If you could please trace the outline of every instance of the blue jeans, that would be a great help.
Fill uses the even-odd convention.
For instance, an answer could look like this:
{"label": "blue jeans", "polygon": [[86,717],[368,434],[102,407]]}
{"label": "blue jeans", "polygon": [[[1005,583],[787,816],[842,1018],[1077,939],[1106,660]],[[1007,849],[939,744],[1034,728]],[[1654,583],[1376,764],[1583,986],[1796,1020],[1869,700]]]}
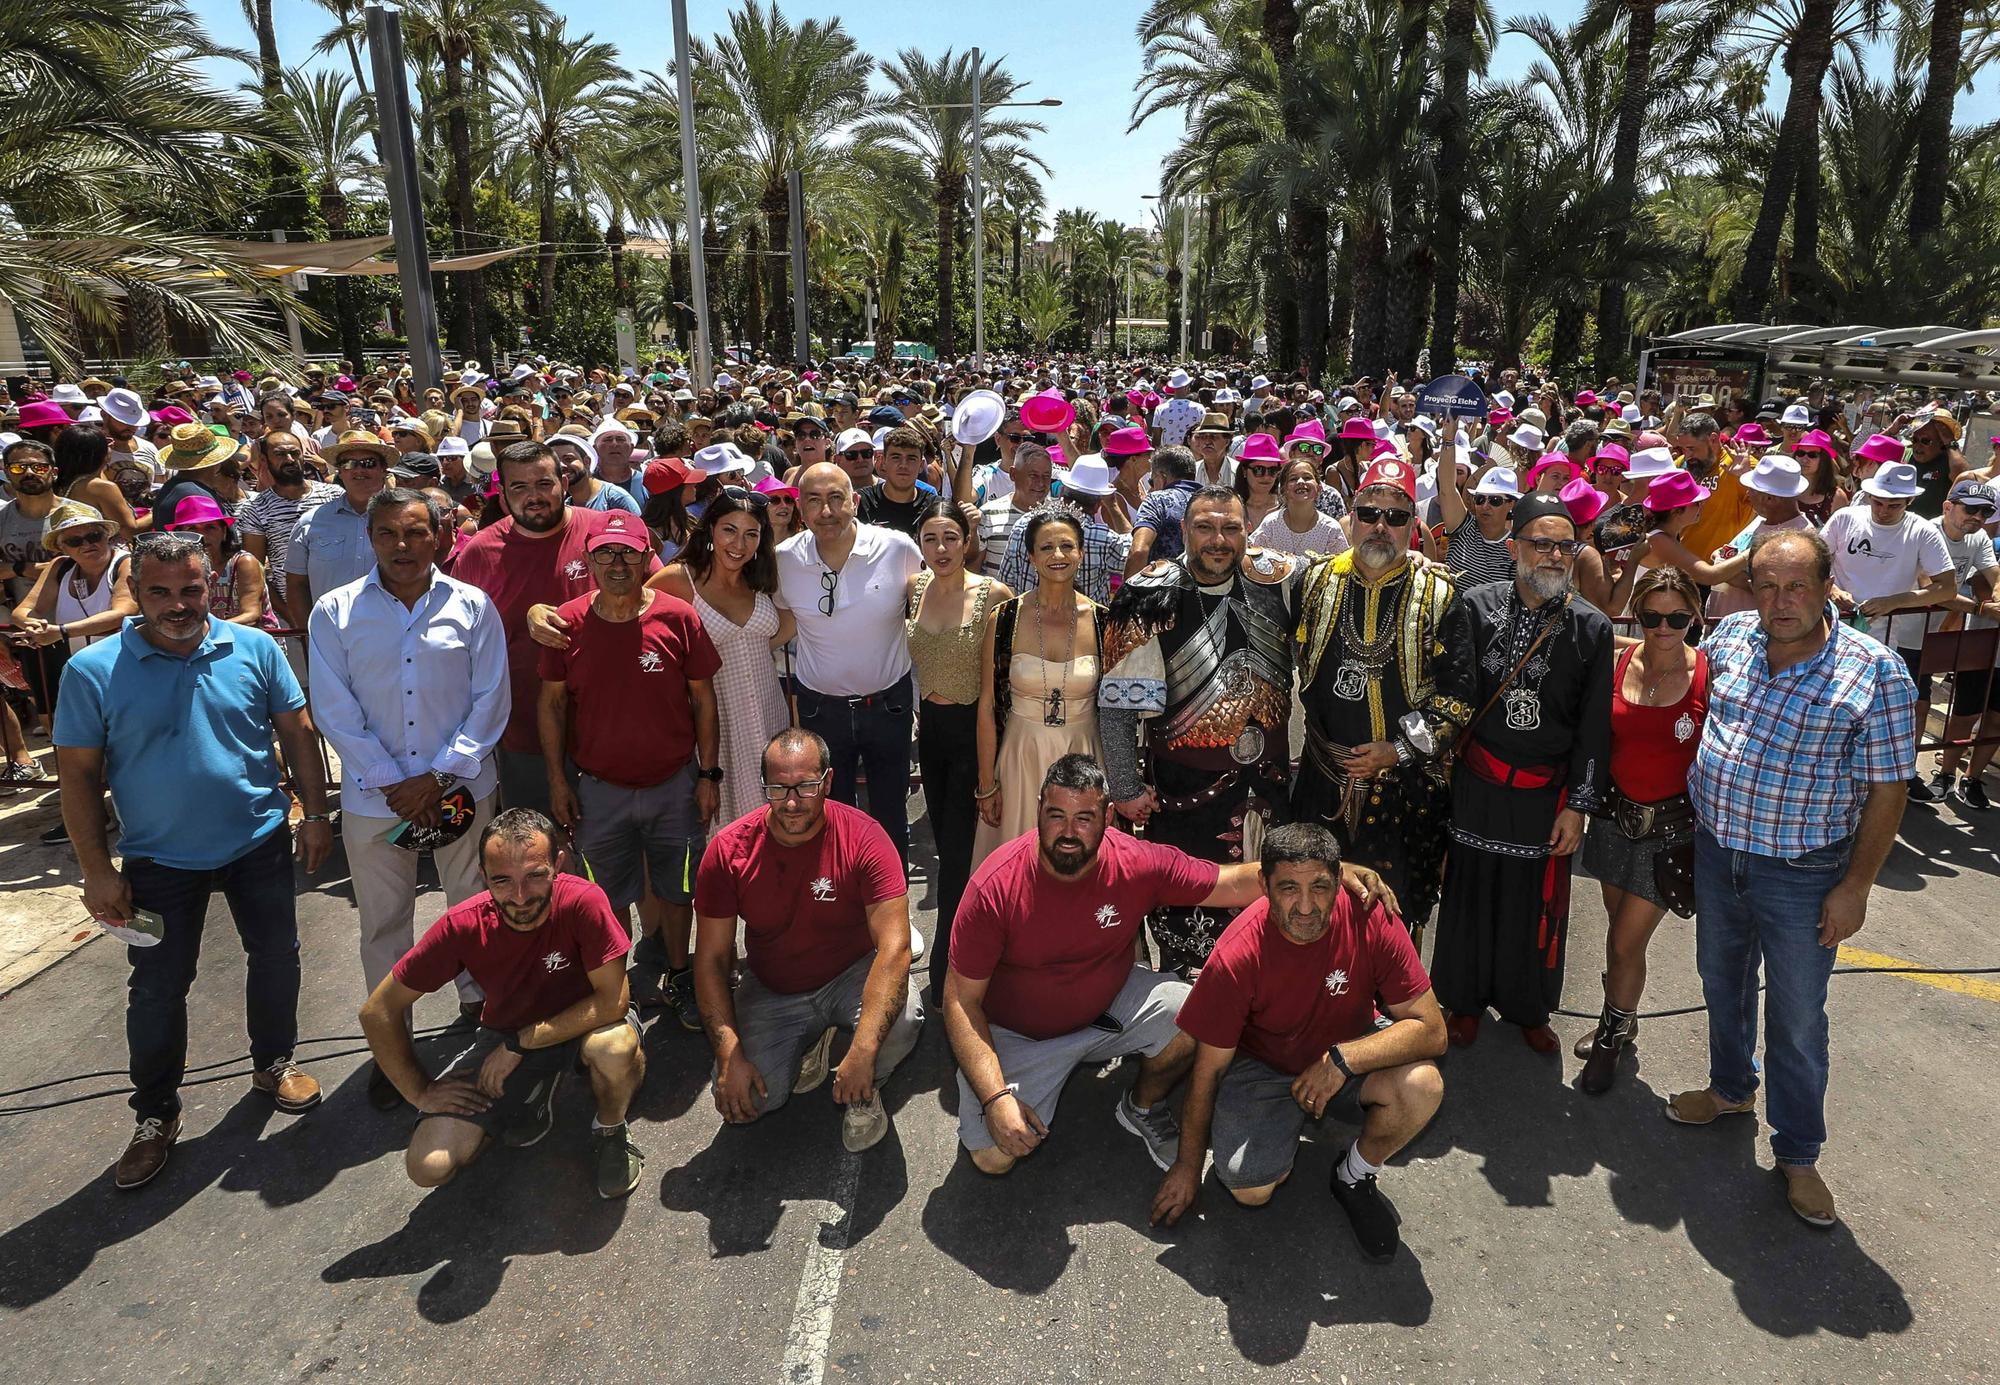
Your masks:
{"label": "blue jeans", "polygon": [[818,693],[800,683],[797,690],[800,726],[821,736],[830,748],[833,772],[832,797],[844,803],[856,806],[857,766],[866,772],[869,789],[868,813],[886,830],[901,860],[908,861],[909,831],[907,808],[914,702],[913,679],[907,674],[890,688],[860,698]]}
{"label": "blue jeans", "polygon": [[280,826],[226,865],[212,870],[186,870],[135,857],[124,864],[134,907],[155,910],[164,920],[164,940],[152,947],[127,947],[131,968],[126,1021],[130,1077],[135,1089],[129,1103],[139,1118],[172,1118],[181,1110],[178,1089],[185,1073],[187,1040],[187,997],[195,976],[207,909],[214,890],[221,889],[247,954],[245,993],[246,1017],[252,1062],[259,1070],[294,1051],[300,977],[290,832]]}
{"label": "blue jeans", "polygon": [[1759,1086],[1754,1062],[1760,961],[1767,980],[1765,1066],[1769,1082],[1766,1104],[1774,1154],[1780,1164],[1813,1165],[1825,1141],[1824,1100],[1829,1074],[1829,1026],[1824,1002],[1837,950],[1818,942],[1821,902],[1844,876],[1852,851],[1853,837],[1790,859],[1724,848],[1707,830],[1696,836],[1694,872],[1697,908],[1697,962],[1708,1014],[1711,1057],[1710,1086],[1719,1097],[1735,1103],[1749,1099]]}

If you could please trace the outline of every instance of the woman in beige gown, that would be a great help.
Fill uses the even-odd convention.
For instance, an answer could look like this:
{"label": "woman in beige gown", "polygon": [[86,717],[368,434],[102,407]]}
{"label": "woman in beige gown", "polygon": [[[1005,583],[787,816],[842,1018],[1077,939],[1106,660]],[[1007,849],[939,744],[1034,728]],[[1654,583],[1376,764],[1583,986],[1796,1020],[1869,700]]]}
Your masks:
{"label": "woman in beige gown", "polygon": [[995,606],[989,617],[982,653],[982,683],[978,720],[979,785],[974,795],[979,814],[972,859],[974,871],[995,848],[1034,828],[1041,781],[1050,763],[1068,753],[1099,754],[1096,696],[1100,674],[1100,607],[1074,588],[1083,557],[1082,520],[1072,508],[1055,501],[1023,518],[1023,543],[1036,580],[1026,594]]}

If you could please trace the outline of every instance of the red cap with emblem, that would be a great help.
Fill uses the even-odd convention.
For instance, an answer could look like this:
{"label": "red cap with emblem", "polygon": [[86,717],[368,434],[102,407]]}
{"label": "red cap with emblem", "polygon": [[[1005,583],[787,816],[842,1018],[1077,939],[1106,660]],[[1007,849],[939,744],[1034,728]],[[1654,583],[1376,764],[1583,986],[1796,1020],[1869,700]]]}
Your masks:
{"label": "red cap with emblem", "polygon": [[1414,468],[1398,456],[1384,456],[1376,460],[1364,473],[1357,491],[1377,485],[1387,485],[1399,488],[1414,502],[1416,492],[1416,474]]}

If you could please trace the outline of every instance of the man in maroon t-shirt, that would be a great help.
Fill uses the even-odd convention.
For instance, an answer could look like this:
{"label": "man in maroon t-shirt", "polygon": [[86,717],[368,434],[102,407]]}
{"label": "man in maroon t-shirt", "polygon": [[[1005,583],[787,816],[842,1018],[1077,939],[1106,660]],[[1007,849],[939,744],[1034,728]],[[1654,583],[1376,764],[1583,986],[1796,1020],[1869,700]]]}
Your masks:
{"label": "man in maroon t-shirt", "polygon": [[[1166,1170],[1178,1149],[1179,1128],[1163,1101],[1193,1059],[1195,1042],[1173,1025],[1188,986],[1173,975],[1156,973],[1134,962],[1144,916],[1158,906],[1238,908],[1258,897],[1258,870],[1253,864],[1217,865],[1107,829],[1108,786],[1101,768],[1086,754],[1058,758],[1042,781],[1036,830],[1002,846],[974,874],[953,923],[943,1002],[947,1030],[958,1064],[960,1139],[980,1171],[1002,1175],[1046,1138],[1063,1087],[1076,1066],[1136,1053],[1144,1055],[1133,1088],[1119,1100],[1118,1122],[1145,1142],[1154,1163]],[[1381,889],[1371,872],[1356,872],[1356,888]]]}
{"label": "man in maroon t-shirt", "polygon": [[[1339,842],[1321,825],[1297,824],[1276,829],[1263,839],[1260,868],[1265,895],[1226,928],[1178,1014],[1178,1027],[1198,1044],[1182,1113],[1179,1151],[1153,1202],[1152,1221],[1173,1224],[1195,1200],[1212,1126],[1216,1177],[1241,1205],[1263,1206],[1292,1170],[1302,1129],[1329,1114],[1361,1126],[1361,1133],[1335,1163],[1331,1185],[1365,1253],[1378,1260],[1390,1259],[1398,1242],[1397,1215],[1375,1186],[1379,1168],[1425,1126],[1441,1104],[1444,1083],[1434,1062],[1448,1044],[1443,1015],[1407,930],[1387,908],[1361,905],[1340,886]],[[1376,1028],[1377,1006],[1392,1022]]]}
{"label": "man in maroon t-shirt", "polygon": [[[508,649],[512,710],[498,750],[501,801],[504,807],[529,807],[547,815],[550,809],[537,722],[538,649],[526,629],[529,608],[538,604],[558,604],[590,592],[595,587],[584,545],[608,517],[606,512],[568,507],[554,457],[544,444],[517,442],[500,449],[496,465],[505,517],[469,538],[454,560],[452,577],[482,589],[499,610]],[[644,577],[658,567],[657,557],[649,557]]]}
{"label": "man in maroon t-shirt", "polygon": [[644,913],[642,931],[665,950],[667,996],[685,1028],[700,1029],[688,968],[688,936],[695,864],[719,804],[718,721],[712,679],[721,661],[691,604],[645,586],[644,570],[653,540],[637,516],[613,512],[585,544],[597,591],[563,604],[558,611],[572,633],[565,647],[540,649],[540,736],[553,818],[574,832],[574,843],[621,918],[650,891],[661,905]]}
{"label": "man in maroon t-shirt", "polygon": [[[361,1009],[360,1018],[377,1065],[421,1115],[406,1154],[406,1170],[419,1187],[438,1187],[477,1157],[496,1133],[510,1147],[533,1145],[552,1128],[554,1096],[563,1075],[579,1063],[588,1071],[597,1109],[592,1129],[596,1188],[601,1198],[622,1198],[638,1185],[644,1158],[626,1133],[625,1112],[646,1071],[636,1014],[631,1011],[625,973],[628,937],[598,886],[563,873],[554,824],[534,810],[514,808],[495,816],[480,838],[480,857],[487,890],[448,910],[382,980]],[[407,1019],[418,998],[452,981],[462,970],[470,973],[485,994],[480,1026],[470,1044],[433,1079],[420,1068]]]}
{"label": "man in maroon t-shirt", "polygon": [[[925,1016],[911,971],[911,939],[905,868],[885,829],[865,812],[828,798],[833,760],[825,742],[813,732],[788,728],[768,743],[762,761],[766,807],[726,826],[707,847],[697,879],[695,981],[701,1015],[715,1052],[714,1096],[724,1120],[746,1124],[825,1081],[833,1029],[850,1032],[850,1046],[834,1074],[833,1100],[844,1106],[842,1142],[855,1153],[878,1143],[890,1125],[878,1088],[916,1044]],[[729,980],[738,918],[743,919],[746,971],[732,996]]]}

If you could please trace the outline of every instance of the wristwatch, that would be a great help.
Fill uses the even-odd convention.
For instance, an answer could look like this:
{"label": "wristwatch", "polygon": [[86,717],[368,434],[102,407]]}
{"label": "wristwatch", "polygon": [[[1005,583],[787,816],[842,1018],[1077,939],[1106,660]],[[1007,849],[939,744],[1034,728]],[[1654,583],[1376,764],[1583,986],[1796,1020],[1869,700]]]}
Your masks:
{"label": "wristwatch", "polygon": [[457,781],[454,775],[432,769],[429,773],[436,783],[441,793],[449,791]]}
{"label": "wristwatch", "polygon": [[723,781],[725,772],[719,765],[698,770],[697,778],[719,784]]}
{"label": "wristwatch", "polygon": [[1328,1049],[1328,1057],[1333,1064],[1344,1076],[1349,1081],[1355,1080],[1358,1076],[1349,1065],[1340,1052],[1338,1046],[1334,1045]]}

